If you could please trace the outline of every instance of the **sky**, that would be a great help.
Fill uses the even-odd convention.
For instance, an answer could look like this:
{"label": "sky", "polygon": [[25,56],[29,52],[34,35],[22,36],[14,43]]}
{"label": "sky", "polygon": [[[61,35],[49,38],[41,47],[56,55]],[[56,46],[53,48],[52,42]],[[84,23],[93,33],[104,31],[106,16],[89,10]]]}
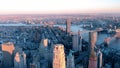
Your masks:
{"label": "sky", "polygon": [[120,11],[120,0],[0,0],[0,14],[52,14],[56,13],[54,14],[69,13],[67,14],[76,13],[119,13]]}

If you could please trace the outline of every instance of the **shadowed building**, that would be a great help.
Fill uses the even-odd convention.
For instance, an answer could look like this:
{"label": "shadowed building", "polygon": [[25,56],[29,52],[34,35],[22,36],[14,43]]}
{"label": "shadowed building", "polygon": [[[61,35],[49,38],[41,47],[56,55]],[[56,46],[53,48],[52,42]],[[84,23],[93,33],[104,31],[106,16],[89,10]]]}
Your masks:
{"label": "shadowed building", "polygon": [[40,60],[41,58],[47,60],[49,58],[48,54],[49,56],[48,49],[48,39],[42,39],[41,43],[40,44],[39,48]]}
{"label": "shadowed building", "polygon": [[33,59],[32,63],[30,63],[30,68],[41,68],[40,65],[39,59],[38,55],[36,56],[34,56]]}
{"label": "shadowed building", "polygon": [[65,58],[64,47],[62,44],[56,44],[54,48],[54,52],[53,63],[53,68],[66,68]]}
{"label": "shadowed building", "polygon": [[78,43],[79,51],[82,51],[82,36],[80,34],[80,29],[78,32]]}
{"label": "shadowed building", "polygon": [[10,42],[6,43],[3,43],[2,45],[3,57],[4,61],[3,59],[3,68],[9,68],[7,67],[12,68],[13,66],[13,54],[14,48],[14,44]]}
{"label": "shadowed building", "polygon": [[17,52],[14,58],[14,68],[27,68],[26,65],[26,54],[23,52]]}
{"label": "shadowed building", "polygon": [[98,65],[97,63],[98,67],[98,68],[102,68],[102,53],[99,49],[98,53],[98,57],[97,61],[98,59]]}
{"label": "shadowed building", "polygon": [[78,51],[79,50],[79,46],[78,43],[79,45],[78,36],[77,34],[74,34],[72,40],[73,41],[72,44],[73,42],[72,46],[73,44],[72,48],[74,51]]}
{"label": "shadowed building", "polygon": [[67,57],[67,68],[75,68],[74,59],[74,55],[72,55],[72,51],[70,49],[69,55]]}
{"label": "shadowed building", "polygon": [[37,64],[33,62],[34,63],[30,63],[30,68],[40,68],[40,66],[38,66],[39,64],[38,62]]}

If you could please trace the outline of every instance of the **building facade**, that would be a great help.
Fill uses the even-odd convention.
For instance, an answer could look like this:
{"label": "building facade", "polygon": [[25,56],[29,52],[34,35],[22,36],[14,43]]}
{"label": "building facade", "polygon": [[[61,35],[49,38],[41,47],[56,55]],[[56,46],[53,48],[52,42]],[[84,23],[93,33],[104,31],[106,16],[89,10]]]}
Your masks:
{"label": "building facade", "polygon": [[53,63],[53,68],[66,68],[65,58],[64,47],[62,44],[56,44],[54,48],[54,52]]}

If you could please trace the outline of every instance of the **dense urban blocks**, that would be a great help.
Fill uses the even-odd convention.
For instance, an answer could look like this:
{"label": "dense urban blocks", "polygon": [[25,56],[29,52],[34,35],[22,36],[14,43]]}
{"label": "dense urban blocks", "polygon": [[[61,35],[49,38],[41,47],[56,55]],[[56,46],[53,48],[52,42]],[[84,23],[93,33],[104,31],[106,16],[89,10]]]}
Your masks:
{"label": "dense urban blocks", "polygon": [[[22,19],[21,21],[21,15],[19,20],[15,20],[15,23],[20,23],[18,24],[0,24],[0,42],[1,46],[0,57],[0,68],[5,68],[5,65],[13,68],[103,68],[101,67],[110,68],[108,67],[115,68],[120,68],[120,55],[119,50],[120,50],[119,46],[120,42],[119,37],[119,28],[120,24],[119,23],[120,21],[118,17],[107,16],[89,15],[62,15],[56,16],[58,15],[51,16],[53,15],[47,16],[40,16],[34,15],[32,16],[26,16],[22,17],[23,21]],[[10,18],[6,23],[13,23]],[[26,21],[26,18],[30,19]],[[11,45],[10,41],[11,42],[13,43]],[[4,18],[0,19],[3,20],[3,19]],[[118,18],[117,20],[115,19]]]}

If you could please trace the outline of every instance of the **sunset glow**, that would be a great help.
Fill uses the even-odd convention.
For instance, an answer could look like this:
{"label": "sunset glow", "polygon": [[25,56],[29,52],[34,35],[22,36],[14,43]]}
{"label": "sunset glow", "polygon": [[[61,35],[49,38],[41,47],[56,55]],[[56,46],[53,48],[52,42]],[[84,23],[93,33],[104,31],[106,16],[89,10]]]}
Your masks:
{"label": "sunset glow", "polygon": [[120,0],[0,0],[0,14],[11,14],[16,13],[14,14],[19,13],[89,13],[93,12],[91,13],[102,12],[120,12]]}

